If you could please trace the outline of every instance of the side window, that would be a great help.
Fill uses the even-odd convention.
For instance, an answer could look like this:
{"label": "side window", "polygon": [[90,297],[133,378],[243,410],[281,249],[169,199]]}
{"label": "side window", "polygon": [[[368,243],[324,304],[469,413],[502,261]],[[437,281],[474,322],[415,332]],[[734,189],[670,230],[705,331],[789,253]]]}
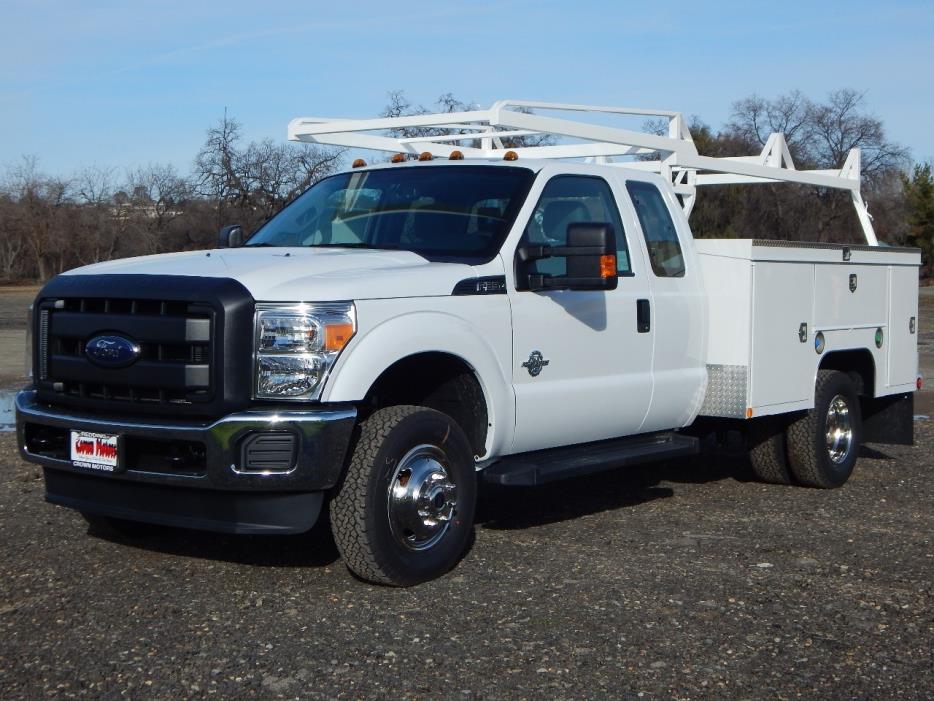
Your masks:
{"label": "side window", "polygon": [[[617,266],[619,275],[630,275],[631,270],[625,234],[616,202],[608,185],[602,178],[587,176],[557,176],[547,183],[525,230],[524,240],[531,244],[562,246],[567,244],[567,226],[573,223],[609,223],[613,228],[617,243]],[[554,275],[565,275],[565,260],[560,257],[532,262],[529,268],[530,272]]]}
{"label": "side window", "polygon": [[649,183],[629,180],[627,187],[645,237],[651,265],[654,274],[659,277],[683,277],[685,272],[684,259],[675,227],[669,211],[657,187]]}

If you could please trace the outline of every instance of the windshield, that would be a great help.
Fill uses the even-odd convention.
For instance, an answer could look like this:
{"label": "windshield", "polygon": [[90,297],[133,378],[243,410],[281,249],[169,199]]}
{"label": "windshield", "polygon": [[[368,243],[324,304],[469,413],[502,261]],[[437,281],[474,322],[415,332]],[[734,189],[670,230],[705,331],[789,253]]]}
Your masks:
{"label": "windshield", "polygon": [[318,182],[267,223],[248,241],[247,245],[396,249],[412,251],[430,258],[462,257],[493,258],[507,233],[534,174],[526,168],[463,165],[385,169],[339,174]]}

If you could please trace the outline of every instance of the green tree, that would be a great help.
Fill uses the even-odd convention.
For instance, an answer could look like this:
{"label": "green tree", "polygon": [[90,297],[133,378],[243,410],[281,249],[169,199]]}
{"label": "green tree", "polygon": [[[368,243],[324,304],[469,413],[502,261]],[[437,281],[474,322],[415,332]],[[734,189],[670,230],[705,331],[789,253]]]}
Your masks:
{"label": "green tree", "polygon": [[921,249],[923,262],[925,266],[931,265],[934,246],[934,180],[931,163],[916,164],[911,175],[903,174],[903,183],[907,207],[908,243]]}

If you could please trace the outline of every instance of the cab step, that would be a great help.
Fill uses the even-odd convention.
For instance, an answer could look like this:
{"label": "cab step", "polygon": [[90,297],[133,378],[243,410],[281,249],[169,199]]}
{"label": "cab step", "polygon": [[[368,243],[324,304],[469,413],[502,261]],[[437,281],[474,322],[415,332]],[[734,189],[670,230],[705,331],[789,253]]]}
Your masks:
{"label": "cab step", "polygon": [[695,437],[671,432],[663,432],[520,454],[509,456],[482,471],[482,476],[487,483],[509,486],[531,486],[599,472],[620,467],[698,454],[701,442]]}

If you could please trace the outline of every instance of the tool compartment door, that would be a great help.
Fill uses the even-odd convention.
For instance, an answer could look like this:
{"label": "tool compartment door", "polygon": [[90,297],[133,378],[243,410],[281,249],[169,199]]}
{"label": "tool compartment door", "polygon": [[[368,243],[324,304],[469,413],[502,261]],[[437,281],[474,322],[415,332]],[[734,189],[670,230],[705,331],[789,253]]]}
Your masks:
{"label": "tool compartment door", "polygon": [[887,386],[910,385],[913,389],[918,373],[917,341],[918,337],[918,295],[917,268],[913,267],[891,266],[889,270],[890,282],[890,295],[889,302],[890,312],[888,334],[888,353]]}
{"label": "tool compartment door", "polygon": [[[815,287],[814,265],[806,263],[760,262],[753,264],[752,362],[751,405],[755,407],[770,406],[810,400],[813,396],[814,382],[815,351],[813,345],[812,313]],[[802,343],[800,336],[801,324],[807,324],[806,337]]]}
{"label": "tool compartment door", "polygon": [[818,263],[815,284],[815,323],[818,330],[827,330],[877,327],[886,325],[887,275],[887,266],[870,265],[828,264]]}

